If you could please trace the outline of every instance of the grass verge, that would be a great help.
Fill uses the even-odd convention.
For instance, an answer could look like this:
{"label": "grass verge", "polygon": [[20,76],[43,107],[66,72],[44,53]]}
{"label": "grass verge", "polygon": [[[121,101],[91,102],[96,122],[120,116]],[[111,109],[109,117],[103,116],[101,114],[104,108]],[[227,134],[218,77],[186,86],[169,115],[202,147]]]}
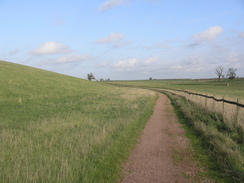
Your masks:
{"label": "grass verge", "polygon": [[166,93],[170,99],[175,108],[177,114],[180,120],[185,126],[186,131],[188,136],[191,140],[193,146],[196,152],[196,157],[201,163],[208,170],[206,174],[218,182],[244,182],[243,155],[244,155],[243,148],[243,143],[240,139],[242,135],[240,131],[227,128],[225,122],[224,124],[223,119],[220,115],[212,113],[203,109],[188,101],[184,98],[180,96],[175,95],[168,93]]}
{"label": "grass verge", "polygon": [[[131,150],[133,149],[137,142],[138,137],[140,136],[141,132],[145,127],[146,123],[152,114],[153,113],[153,109],[156,99],[156,97],[151,100],[149,104],[145,109],[145,113],[143,114],[137,119],[128,125],[125,130],[121,131],[121,133],[119,134],[115,134],[113,135],[114,141],[114,145],[107,149],[103,156],[98,158],[94,163],[98,168],[90,172],[91,176],[87,175],[85,176],[89,177],[89,182],[119,182],[119,180],[123,177],[121,177],[123,169],[122,165],[125,160],[127,159],[130,154]],[[79,181],[82,182],[86,182],[83,178]]]}

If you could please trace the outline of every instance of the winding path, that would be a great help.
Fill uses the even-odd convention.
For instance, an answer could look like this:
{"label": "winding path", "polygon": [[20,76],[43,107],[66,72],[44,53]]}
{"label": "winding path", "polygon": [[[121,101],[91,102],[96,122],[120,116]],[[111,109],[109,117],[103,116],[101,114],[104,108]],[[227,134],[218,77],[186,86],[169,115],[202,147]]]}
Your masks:
{"label": "winding path", "polygon": [[[192,159],[193,153],[188,140],[185,135],[185,132],[181,125],[178,121],[170,101],[165,95],[158,93],[159,97],[156,103],[153,115],[150,118],[139,140],[139,141],[128,160],[124,163],[124,174],[122,183],[140,183],[145,182],[150,183],[154,183],[175,182],[173,183],[191,182],[195,181],[199,182],[203,181],[198,175],[201,170]],[[210,182],[205,180],[203,182]]]}

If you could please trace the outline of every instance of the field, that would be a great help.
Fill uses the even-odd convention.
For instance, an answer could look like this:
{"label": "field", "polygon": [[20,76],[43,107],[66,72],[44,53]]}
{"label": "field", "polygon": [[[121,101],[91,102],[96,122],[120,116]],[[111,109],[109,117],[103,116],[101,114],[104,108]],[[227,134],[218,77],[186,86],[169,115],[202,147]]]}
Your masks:
{"label": "field", "polygon": [[93,82],[37,69],[1,61],[0,62],[0,115],[0,182],[104,182],[116,182],[119,178],[121,170],[120,166],[135,143],[137,138],[152,112],[153,106],[157,96],[151,91],[140,89],[130,89],[113,86],[98,82]]}
{"label": "field", "polygon": [[[222,102],[223,99],[227,101],[234,102],[244,105],[244,79],[237,79],[231,80],[227,79],[223,79],[219,81],[213,79],[205,80],[162,80],[128,81],[117,81],[111,82],[108,84],[136,87],[144,88],[157,89],[171,92],[177,95],[180,95],[206,109],[212,112],[220,113],[224,118],[226,122],[230,126],[236,123],[244,130],[244,108],[227,102]],[[215,97],[213,98],[208,98],[206,97]],[[178,89],[180,91],[174,91]]]}
{"label": "field", "polygon": [[[0,61],[0,142],[0,182],[105,182],[116,182],[120,179],[122,162],[127,158],[152,112],[156,97],[155,92],[139,88],[155,88],[163,92],[167,89],[180,89],[212,95],[219,98],[223,98],[243,103],[244,97],[244,79],[215,81],[217,80],[174,80],[128,81],[94,82],[16,64]],[[244,178],[243,162],[244,152],[244,125],[241,120],[234,118],[229,120],[218,112],[213,112],[213,106],[216,110],[218,105],[196,97],[183,96],[167,93],[176,109],[187,125],[194,130],[200,141],[205,143],[206,148],[203,153],[210,153],[222,169],[222,177],[229,176],[234,182],[242,182]],[[220,111],[229,109],[220,102]],[[235,107],[234,114],[241,110]],[[120,86],[131,86],[129,88]],[[230,114],[224,111],[225,115]]]}
{"label": "field", "polygon": [[[164,93],[168,95],[177,112],[179,117],[193,135],[192,142],[197,141],[201,146],[202,152],[197,151],[200,153],[209,154],[209,165],[214,161],[217,166],[216,170],[222,170],[217,174],[225,178],[227,182],[244,182],[244,108],[240,107],[235,104],[231,104],[221,101],[216,101],[212,98],[205,97],[205,95],[209,96],[213,96],[218,99],[223,99],[244,104],[244,79],[236,79],[234,80],[221,80],[220,82],[213,80],[165,80],[143,81],[129,81],[111,82],[108,84],[145,88],[150,88]],[[202,95],[189,94],[181,91],[177,91],[174,89],[189,91]]]}
{"label": "field", "polygon": [[124,85],[129,86],[133,86],[149,88],[171,89],[179,89],[198,92],[217,96],[221,98],[221,97],[230,98],[233,100],[239,99],[244,101],[244,79],[242,78],[240,79],[236,79],[232,80],[226,79],[222,79],[218,82],[217,79],[205,80],[194,80],[190,79],[174,80],[155,80],[133,81],[117,81],[109,82],[112,84]]}

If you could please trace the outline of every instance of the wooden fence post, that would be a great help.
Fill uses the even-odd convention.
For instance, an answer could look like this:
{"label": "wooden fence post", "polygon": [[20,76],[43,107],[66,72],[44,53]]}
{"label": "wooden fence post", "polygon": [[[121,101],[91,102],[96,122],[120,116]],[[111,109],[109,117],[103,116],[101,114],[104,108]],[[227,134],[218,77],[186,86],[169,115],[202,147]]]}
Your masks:
{"label": "wooden fence post", "polygon": [[236,120],[237,124],[238,124],[239,118],[239,105],[238,105],[239,103],[239,99],[237,99],[237,107]]}
{"label": "wooden fence post", "polygon": [[207,102],[208,96],[209,95],[205,94],[205,107],[207,110]]}
{"label": "wooden fence post", "polygon": [[224,95],[222,99],[223,100],[222,104],[223,114],[224,116]]}

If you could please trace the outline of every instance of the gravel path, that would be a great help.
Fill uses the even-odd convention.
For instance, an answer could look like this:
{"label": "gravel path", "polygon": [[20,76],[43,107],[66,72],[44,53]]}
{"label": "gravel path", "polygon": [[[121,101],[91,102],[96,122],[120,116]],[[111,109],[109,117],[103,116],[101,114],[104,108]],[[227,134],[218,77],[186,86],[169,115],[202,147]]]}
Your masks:
{"label": "gravel path", "polygon": [[122,183],[140,183],[144,182],[151,183],[158,183],[171,182],[175,183],[192,182],[213,182],[206,180],[201,180],[198,175],[201,170],[192,159],[192,151],[188,140],[185,135],[185,132],[181,124],[177,120],[172,106],[169,99],[165,95],[158,93],[159,97],[156,103],[153,115],[150,118],[139,140],[139,141],[128,160],[124,163],[124,175]]}

